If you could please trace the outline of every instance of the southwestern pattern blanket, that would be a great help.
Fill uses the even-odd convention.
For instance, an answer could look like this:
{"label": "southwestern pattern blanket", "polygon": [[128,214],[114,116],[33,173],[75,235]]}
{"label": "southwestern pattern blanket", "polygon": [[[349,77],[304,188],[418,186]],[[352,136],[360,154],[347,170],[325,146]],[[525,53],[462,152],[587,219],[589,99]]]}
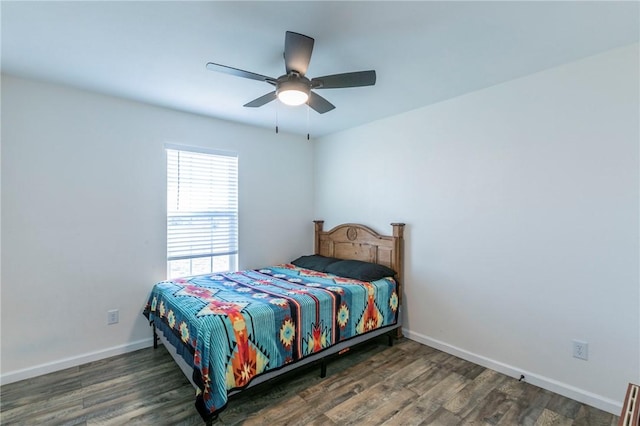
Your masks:
{"label": "southwestern pattern blanket", "polygon": [[204,419],[226,407],[228,391],[244,387],[257,375],[283,366],[309,355],[317,353],[336,343],[397,322],[398,298],[396,283],[391,277],[372,282],[365,282],[297,267],[290,263],[262,269],[176,279],[154,285],[143,313],[168,338],[188,364],[194,368],[194,381],[201,388],[195,404]]}

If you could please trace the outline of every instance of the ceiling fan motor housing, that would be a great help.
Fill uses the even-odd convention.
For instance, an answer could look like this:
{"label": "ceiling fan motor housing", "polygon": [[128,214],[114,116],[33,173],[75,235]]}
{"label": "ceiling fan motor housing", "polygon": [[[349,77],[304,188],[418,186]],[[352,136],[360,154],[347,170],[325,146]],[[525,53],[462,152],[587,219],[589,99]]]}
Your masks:
{"label": "ceiling fan motor housing", "polygon": [[301,77],[296,73],[293,72],[289,74],[281,76],[277,80],[276,94],[278,95],[282,92],[290,90],[294,90],[302,92],[307,94],[308,97],[310,90],[310,80],[305,77]]}

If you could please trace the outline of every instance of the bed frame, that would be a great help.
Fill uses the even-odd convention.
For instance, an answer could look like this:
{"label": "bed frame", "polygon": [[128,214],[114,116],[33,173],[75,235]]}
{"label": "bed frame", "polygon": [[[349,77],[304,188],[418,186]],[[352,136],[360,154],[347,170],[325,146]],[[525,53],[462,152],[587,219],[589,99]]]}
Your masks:
{"label": "bed frame", "polygon": [[[324,221],[315,219],[315,242],[314,247],[315,254],[343,259],[361,260],[384,265],[396,271],[397,290],[399,302],[398,320],[396,324],[378,329],[372,331],[338,343],[320,352],[304,358],[292,364],[288,364],[278,369],[272,370],[255,377],[244,389],[229,392],[229,397],[264,382],[311,363],[320,363],[322,377],[326,376],[326,361],[332,357],[341,355],[349,351],[351,347],[372,339],[386,334],[389,339],[389,345],[393,345],[393,339],[402,337],[401,325],[402,311],[402,283],[404,263],[404,255],[403,251],[404,241],[403,235],[405,223],[392,223],[392,235],[381,235],[370,228],[360,224],[350,223],[339,225],[328,231],[323,230]],[[154,348],[157,348],[158,340],[162,343],[194,387],[198,389],[192,378],[193,369],[177,354],[175,349],[167,340],[160,330],[156,330],[154,325]],[[204,421],[210,426],[218,417],[219,412]]]}

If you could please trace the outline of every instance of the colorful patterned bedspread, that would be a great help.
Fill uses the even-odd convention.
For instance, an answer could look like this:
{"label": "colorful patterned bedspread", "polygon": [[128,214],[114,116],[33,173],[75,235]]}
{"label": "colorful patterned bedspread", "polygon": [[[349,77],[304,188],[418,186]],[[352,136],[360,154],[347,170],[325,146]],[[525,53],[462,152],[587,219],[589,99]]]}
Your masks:
{"label": "colorful patterned bedspread", "polygon": [[225,407],[228,391],[246,386],[256,375],[277,368],[323,350],[335,343],[397,322],[398,299],[395,280],[388,278],[372,282],[364,282],[299,268],[289,263],[263,269],[177,279],[156,284],[151,293],[143,314],[160,329],[187,362],[194,367],[194,379],[201,389],[195,404],[204,419]]}

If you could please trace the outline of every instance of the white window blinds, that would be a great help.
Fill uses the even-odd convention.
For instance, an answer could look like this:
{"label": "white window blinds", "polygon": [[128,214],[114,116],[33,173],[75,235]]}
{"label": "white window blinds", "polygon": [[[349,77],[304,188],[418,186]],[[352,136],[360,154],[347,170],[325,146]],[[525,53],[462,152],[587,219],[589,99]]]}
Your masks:
{"label": "white window blinds", "polygon": [[232,155],[189,151],[167,148],[167,261],[230,255],[235,255],[238,251],[238,202],[237,155]]}

